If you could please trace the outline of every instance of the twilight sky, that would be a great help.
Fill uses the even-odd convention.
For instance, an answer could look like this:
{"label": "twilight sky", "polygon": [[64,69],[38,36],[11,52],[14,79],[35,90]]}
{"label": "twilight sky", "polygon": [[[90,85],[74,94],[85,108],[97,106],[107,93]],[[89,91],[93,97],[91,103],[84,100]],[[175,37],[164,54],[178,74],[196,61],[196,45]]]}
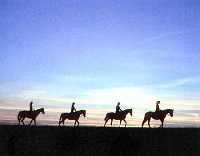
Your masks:
{"label": "twilight sky", "polygon": [[29,108],[29,103],[32,99],[34,108],[45,107],[47,115],[39,117],[42,124],[52,121],[57,121],[60,113],[69,110],[72,102],[76,103],[77,109],[88,109],[87,118],[82,120],[86,124],[101,125],[106,112],[115,110],[115,106],[119,100],[123,108],[134,108],[133,117],[127,117],[131,126],[140,126],[145,112],[149,110],[155,110],[155,100],[161,100],[160,109],[171,108],[175,110],[173,118],[167,117],[166,125],[179,126],[200,126],[200,36],[200,2],[196,0],[169,1],[165,0],[129,0],[125,1],[117,0],[62,0],[58,1],[54,0],[43,1],[35,0],[0,0],[0,7],[0,52],[0,122],[15,122],[17,111]]}

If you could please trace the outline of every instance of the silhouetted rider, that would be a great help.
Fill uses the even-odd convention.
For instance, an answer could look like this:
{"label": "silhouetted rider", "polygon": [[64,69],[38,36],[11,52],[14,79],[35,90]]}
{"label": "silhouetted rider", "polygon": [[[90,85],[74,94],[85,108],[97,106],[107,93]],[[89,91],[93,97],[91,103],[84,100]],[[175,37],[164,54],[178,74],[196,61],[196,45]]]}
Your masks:
{"label": "silhouetted rider", "polygon": [[160,111],[160,108],[159,107],[160,101],[156,101],[156,112]]}
{"label": "silhouetted rider", "polygon": [[72,113],[76,111],[75,106],[74,108],[75,103],[73,101],[71,108],[71,113]]}
{"label": "silhouetted rider", "polygon": [[118,112],[122,111],[120,107],[120,102],[118,102],[116,108],[116,113],[120,113]]}
{"label": "silhouetted rider", "polygon": [[32,107],[33,102],[31,101],[29,105],[30,105],[30,113],[32,113],[33,109],[33,105]]}

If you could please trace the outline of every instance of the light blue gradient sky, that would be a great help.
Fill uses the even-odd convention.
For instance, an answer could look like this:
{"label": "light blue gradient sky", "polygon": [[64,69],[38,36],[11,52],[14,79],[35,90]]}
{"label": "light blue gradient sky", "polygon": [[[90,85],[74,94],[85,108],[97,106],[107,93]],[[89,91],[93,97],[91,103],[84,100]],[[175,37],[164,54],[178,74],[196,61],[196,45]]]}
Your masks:
{"label": "light blue gradient sky", "polygon": [[146,110],[155,110],[155,100],[161,100],[161,108],[174,108],[177,113],[174,119],[177,123],[183,119],[182,123],[190,123],[196,126],[200,126],[200,51],[200,22],[199,18],[200,12],[200,2],[197,0],[168,1],[162,0],[131,0],[123,2],[120,0],[110,1],[98,0],[82,0],[58,1],[54,0],[42,1],[31,0],[27,1],[23,0],[0,0],[0,45],[1,49],[0,62],[0,106],[3,114],[4,109],[28,109],[28,103],[33,99],[35,107],[44,106],[47,108],[52,108],[60,113],[63,110],[69,109],[72,102],[75,101],[78,108],[84,108],[93,110],[93,116],[97,113],[102,112],[103,117],[107,110],[114,110],[117,102],[120,101],[124,108],[131,107],[135,109],[135,118],[142,118]]}

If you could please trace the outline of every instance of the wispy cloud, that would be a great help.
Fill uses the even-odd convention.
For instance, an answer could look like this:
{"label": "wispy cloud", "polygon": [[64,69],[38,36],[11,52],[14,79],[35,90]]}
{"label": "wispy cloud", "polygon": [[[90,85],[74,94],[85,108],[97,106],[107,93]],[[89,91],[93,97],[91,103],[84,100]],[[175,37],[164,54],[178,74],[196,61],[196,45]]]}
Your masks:
{"label": "wispy cloud", "polygon": [[173,88],[186,85],[191,85],[191,84],[200,82],[200,77],[198,76],[196,77],[190,77],[182,78],[172,81],[171,82],[159,85],[160,88]]}
{"label": "wispy cloud", "polygon": [[164,38],[176,36],[181,35],[192,33],[199,32],[200,30],[200,29],[189,29],[191,30],[179,31],[174,31],[161,33],[156,36],[153,36],[146,39],[142,42],[139,43],[142,44],[142,45],[146,43],[156,41]]}
{"label": "wispy cloud", "polygon": [[60,81],[71,82],[85,82],[92,81],[96,80],[96,78],[88,76],[82,75],[69,75],[65,74],[67,75],[58,75],[57,74],[56,79]]}

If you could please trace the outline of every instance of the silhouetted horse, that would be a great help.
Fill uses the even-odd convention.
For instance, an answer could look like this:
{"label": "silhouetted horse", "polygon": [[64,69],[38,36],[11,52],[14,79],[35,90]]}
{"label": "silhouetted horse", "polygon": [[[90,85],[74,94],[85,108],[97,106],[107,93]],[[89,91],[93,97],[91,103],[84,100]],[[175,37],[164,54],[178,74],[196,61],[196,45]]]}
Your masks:
{"label": "silhouetted horse", "polygon": [[79,122],[80,121],[78,121],[81,114],[83,114],[84,117],[86,117],[86,110],[81,110],[71,113],[62,113],[60,116],[59,123],[59,127],[62,122],[64,126],[64,123],[66,119],[71,120],[75,120],[74,126],[75,126],[77,122],[78,124],[77,126],[79,126]]}
{"label": "silhouetted horse", "polygon": [[106,114],[106,116],[104,120],[105,120],[104,128],[105,126],[109,119],[110,120],[111,118],[111,127],[112,125],[113,119],[118,120],[120,120],[120,125],[121,125],[122,119],[125,123],[125,128],[127,124],[127,123],[125,119],[127,114],[130,113],[131,117],[132,115],[132,109],[128,109],[121,111],[117,113],[111,112]]}
{"label": "silhouetted horse", "polygon": [[35,110],[31,112],[29,111],[27,111],[23,110],[25,111],[20,111],[18,114],[18,118],[19,126],[21,121],[22,122],[24,126],[24,119],[26,118],[30,118],[31,120],[29,125],[31,125],[32,121],[34,121],[35,126],[36,124],[36,119],[37,117],[40,113],[45,114],[44,109],[45,108],[42,108]]}
{"label": "silhouetted horse", "polygon": [[159,126],[163,128],[163,126],[164,120],[167,114],[169,113],[172,118],[173,116],[173,109],[168,109],[164,110],[161,110],[157,112],[152,112],[150,111],[145,113],[144,119],[142,123],[142,128],[144,124],[148,119],[148,124],[150,129],[150,122],[151,118],[152,118],[156,120],[160,120],[161,122],[161,126]]}

